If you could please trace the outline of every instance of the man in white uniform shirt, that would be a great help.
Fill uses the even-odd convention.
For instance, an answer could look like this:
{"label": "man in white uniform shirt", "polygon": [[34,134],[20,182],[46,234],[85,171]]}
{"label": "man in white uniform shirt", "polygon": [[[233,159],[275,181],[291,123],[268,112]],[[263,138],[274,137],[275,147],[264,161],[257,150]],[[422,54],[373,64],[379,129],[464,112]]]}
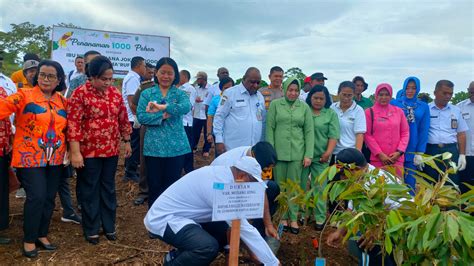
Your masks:
{"label": "man in white uniform shirt", "polygon": [[227,150],[242,146],[251,146],[262,140],[266,113],[264,99],[263,95],[258,91],[261,80],[261,75],[259,70],[254,67],[249,67],[246,72],[241,83],[224,91],[213,121],[213,126],[215,137],[216,147],[220,155]]}
{"label": "man in white uniform shirt", "polygon": [[467,90],[469,94],[469,98],[459,103],[458,103],[457,107],[459,107],[461,111],[463,119],[464,119],[468,127],[468,131],[466,131],[466,168],[462,171],[459,172],[460,179],[460,183],[461,192],[464,193],[468,191],[468,187],[463,184],[464,182],[474,186],[474,81],[470,83],[470,84]]}
{"label": "man in white uniform shirt", "polygon": [[193,121],[193,142],[192,149],[196,150],[199,142],[202,130],[204,133],[204,143],[202,151],[204,157],[208,157],[211,144],[207,140],[207,121],[206,106],[203,101],[208,97],[210,85],[207,82],[207,75],[205,72],[199,71],[196,76],[196,85],[194,95],[191,96],[192,105]]}
{"label": "man in white uniform shirt", "polygon": [[[226,234],[226,230],[217,235],[212,235],[198,224],[212,222],[212,211],[214,200],[214,183],[258,182],[265,186],[265,184],[261,178],[261,168],[257,161],[253,158],[246,156],[237,161],[232,167],[222,166],[206,166],[187,174],[173,184],[157,199],[149,210],[144,220],[145,227],[150,232],[166,243],[174,246],[178,250],[169,254],[165,258],[164,265],[208,265],[216,258],[221,247],[217,239]],[[241,239],[260,262],[266,265],[277,265],[280,263],[267,244],[257,231],[246,219],[241,219]],[[231,221],[226,221],[229,226]]]}
{"label": "man in white uniform shirt", "polygon": [[208,95],[204,101],[204,103],[206,106],[206,112],[207,114],[207,110],[211,102],[213,97],[221,94],[221,89],[220,91],[219,85],[220,81],[222,81],[225,77],[229,77],[229,73],[228,69],[224,67],[220,67],[217,71],[217,73],[218,81],[214,83],[214,84],[210,86]]}
{"label": "man in white uniform shirt", "polygon": [[[192,106],[194,106],[194,100],[192,99],[195,95],[196,90],[189,82],[191,76],[189,71],[185,70],[180,70],[180,80],[178,86],[179,89],[184,91],[189,98]],[[193,145],[193,121],[192,108],[188,113],[183,116],[183,124],[188,140],[190,147],[194,146]],[[193,157],[193,151],[185,155],[185,159],[184,170],[186,174],[194,170],[193,163],[194,158]]]}
{"label": "man in white uniform shirt", "polygon": [[132,126],[131,142],[132,154],[130,157],[125,159],[125,176],[123,177],[124,181],[130,180],[139,183],[139,176],[137,170],[140,157],[139,153],[140,133],[140,125],[136,119],[136,115],[130,107],[134,96],[136,92],[140,87],[141,83],[141,79],[146,73],[146,64],[144,58],[138,56],[131,59],[131,69],[125,77],[123,81],[122,91],[122,95],[127,111],[129,121]]}

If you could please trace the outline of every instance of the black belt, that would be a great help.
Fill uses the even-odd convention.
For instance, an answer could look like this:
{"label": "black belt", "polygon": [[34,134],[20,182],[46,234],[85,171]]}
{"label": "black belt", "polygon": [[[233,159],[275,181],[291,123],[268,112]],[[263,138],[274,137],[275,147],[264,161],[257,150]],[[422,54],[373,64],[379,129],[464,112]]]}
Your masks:
{"label": "black belt", "polygon": [[432,144],[428,143],[427,145],[433,147],[437,147],[441,148],[448,147],[457,147],[457,143],[452,143],[446,144],[440,143],[442,144]]}

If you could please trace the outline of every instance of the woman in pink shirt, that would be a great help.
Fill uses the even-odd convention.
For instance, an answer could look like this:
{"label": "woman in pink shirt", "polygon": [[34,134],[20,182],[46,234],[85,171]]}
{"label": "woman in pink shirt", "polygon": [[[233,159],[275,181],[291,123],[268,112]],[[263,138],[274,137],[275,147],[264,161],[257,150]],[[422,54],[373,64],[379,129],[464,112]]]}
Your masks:
{"label": "woman in pink shirt", "polygon": [[389,104],[392,97],[392,86],[386,83],[383,83],[377,86],[375,94],[375,102],[374,106],[365,110],[367,125],[367,131],[365,135],[365,142],[372,153],[370,159],[371,164],[377,167],[385,168],[398,176],[402,176],[403,172],[404,154],[409,141],[409,126],[402,110],[395,106]]}

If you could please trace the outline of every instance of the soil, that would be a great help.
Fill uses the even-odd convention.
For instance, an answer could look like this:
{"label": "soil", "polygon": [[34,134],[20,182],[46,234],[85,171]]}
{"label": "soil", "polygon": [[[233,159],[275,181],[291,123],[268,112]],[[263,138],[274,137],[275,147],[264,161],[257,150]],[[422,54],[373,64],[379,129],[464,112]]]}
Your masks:
{"label": "soil", "polygon": [[[123,159],[120,159],[116,176],[116,188],[118,205],[116,223],[118,240],[114,242],[107,241],[105,237],[101,236],[99,244],[95,246],[86,242],[82,234],[81,226],[70,223],[65,223],[60,220],[62,212],[60,207],[59,198],[56,199],[56,206],[51,223],[48,237],[51,242],[59,247],[57,251],[53,252],[40,251],[39,257],[32,259],[23,257],[20,250],[22,246],[23,204],[24,200],[15,198],[15,193],[10,193],[10,228],[0,233],[14,240],[10,245],[0,245],[0,265],[25,264],[136,264],[162,264],[164,255],[171,247],[158,240],[150,239],[143,224],[143,219],[147,211],[147,204],[136,206],[132,203],[139,190],[136,183],[121,181],[124,173]],[[319,238],[319,234],[312,225],[301,227],[299,235],[284,232],[277,256],[283,265],[313,265],[318,252],[313,246],[312,238]],[[357,261],[350,256],[346,248],[337,249],[329,247],[323,243],[324,256],[328,265],[357,265]],[[210,164],[214,152],[211,148],[211,155],[207,158],[202,157],[200,152],[195,154],[195,168]],[[211,265],[225,265],[224,255],[220,255]],[[71,190],[75,207],[75,179],[71,179]],[[245,257],[241,255],[242,261],[241,265],[252,265]],[[327,232],[332,232],[334,228],[328,228]]]}

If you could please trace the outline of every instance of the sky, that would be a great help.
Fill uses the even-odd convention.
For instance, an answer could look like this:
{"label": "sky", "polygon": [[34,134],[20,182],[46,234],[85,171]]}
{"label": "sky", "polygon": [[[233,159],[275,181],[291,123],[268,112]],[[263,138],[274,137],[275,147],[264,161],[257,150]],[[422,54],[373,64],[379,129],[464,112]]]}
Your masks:
{"label": "sky", "polygon": [[334,94],[340,81],[351,80],[356,75],[362,75],[369,85],[367,95],[373,93],[377,84],[387,82],[397,91],[402,85],[405,78],[412,75],[420,78],[422,91],[432,93],[436,82],[441,79],[448,79],[454,82],[456,92],[465,90],[474,78],[474,0],[395,1],[373,0],[328,0],[324,1],[290,0],[138,0],[129,1],[117,0],[112,1],[104,0],[0,0],[0,30],[9,32],[11,23],[17,24],[27,21],[39,25],[53,25],[61,22],[70,23],[84,28],[111,31],[170,36],[171,40],[171,57],[177,61],[179,68],[189,70],[193,76],[199,71],[206,71],[211,82],[216,80],[217,67],[226,66],[234,79],[241,78],[248,67],[254,66],[260,69],[263,79],[267,80],[271,66],[280,66],[286,70],[292,67],[300,67],[306,75],[322,71],[328,79],[325,86]]}

